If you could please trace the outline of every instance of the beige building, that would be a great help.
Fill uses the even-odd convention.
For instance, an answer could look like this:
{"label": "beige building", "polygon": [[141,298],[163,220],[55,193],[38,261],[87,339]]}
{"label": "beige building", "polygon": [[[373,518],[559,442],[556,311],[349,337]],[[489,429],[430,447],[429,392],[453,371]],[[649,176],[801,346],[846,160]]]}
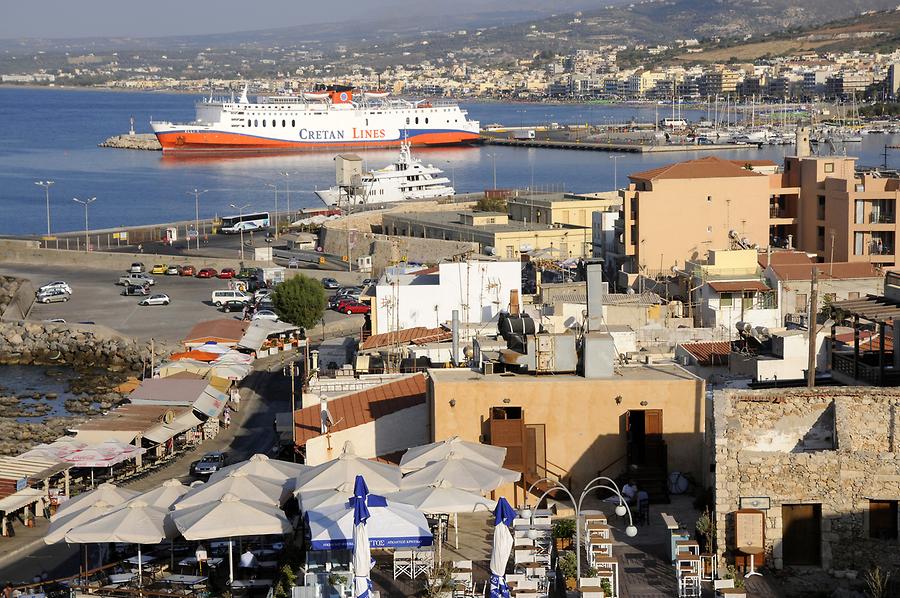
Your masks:
{"label": "beige building", "polygon": [[[691,472],[698,481],[704,479],[704,435],[708,404],[704,395],[704,382],[677,365],[618,367],[615,377],[595,380],[568,374],[548,376],[518,375],[487,375],[467,369],[430,370],[427,391],[433,441],[457,435],[466,440],[487,442],[508,447],[506,466],[525,472],[524,479],[529,483],[546,476],[561,478],[575,491],[597,475],[617,476],[629,469],[636,476],[642,467],[664,476],[665,471]],[[509,498],[523,499],[523,488],[506,487],[499,492]]]}
{"label": "beige building", "polygon": [[617,210],[622,206],[622,200],[615,191],[586,194],[558,193],[538,193],[514,196],[507,200],[509,219],[528,223],[545,224],[558,224],[585,227],[591,227],[593,212]]}
{"label": "beige building", "polygon": [[384,234],[431,239],[472,242],[477,243],[481,252],[495,255],[502,259],[518,259],[522,253],[545,249],[556,259],[587,257],[591,255],[592,231],[590,227],[559,224],[542,224],[512,220],[506,213],[492,212],[416,212],[410,213],[384,214],[383,229]]}

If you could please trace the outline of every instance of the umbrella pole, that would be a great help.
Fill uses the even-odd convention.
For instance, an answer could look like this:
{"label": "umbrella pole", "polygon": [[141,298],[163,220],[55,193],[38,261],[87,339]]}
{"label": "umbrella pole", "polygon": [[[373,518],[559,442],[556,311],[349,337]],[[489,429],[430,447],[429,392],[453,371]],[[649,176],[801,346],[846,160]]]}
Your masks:
{"label": "umbrella pole", "polygon": [[455,541],[455,549],[457,550],[459,549],[459,545],[458,541],[459,539],[458,524],[458,513],[454,513],[454,519]]}
{"label": "umbrella pole", "polygon": [[139,589],[142,588],[142,557],[141,544],[138,544],[138,583]]}
{"label": "umbrella pole", "polygon": [[232,538],[229,538],[229,587],[233,584],[234,579],[233,572],[233,565],[232,548],[233,542]]}
{"label": "umbrella pole", "polygon": [[170,539],[170,572],[174,572],[174,539]]}
{"label": "umbrella pole", "polygon": [[94,487],[94,470],[95,469],[91,468],[91,488],[93,491]]}

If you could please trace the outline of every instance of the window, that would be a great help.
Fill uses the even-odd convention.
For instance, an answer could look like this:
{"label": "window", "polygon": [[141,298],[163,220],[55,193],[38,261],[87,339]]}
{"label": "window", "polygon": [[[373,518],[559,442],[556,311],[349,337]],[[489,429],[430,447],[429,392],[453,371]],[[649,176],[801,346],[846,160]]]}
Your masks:
{"label": "window", "polygon": [[795,307],[797,313],[805,313],[807,310],[807,295],[798,293],[796,296]]}
{"label": "window", "polygon": [[733,298],[732,293],[721,293],[720,298],[720,307],[731,307],[733,304]]}
{"label": "window", "polygon": [[707,233],[712,233],[712,226],[707,226]]}
{"label": "window", "polygon": [[861,296],[859,292],[848,292],[847,299],[857,299]]}
{"label": "window", "polygon": [[712,198],[711,196],[707,196],[707,202],[711,204]]}
{"label": "window", "polygon": [[254,126],[258,126],[258,120],[254,120]]}
{"label": "window", "polygon": [[825,220],[825,196],[818,196],[817,215],[817,220]]}
{"label": "window", "polygon": [[419,117],[415,117],[415,124],[419,124]]}
{"label": "window", "polygon": [[742,293],[742,309],[747,310],[753,309],[754,305],[754,292]]}
{"label": "window", "polygon": [[865,234],[861,232],[854,232],[854,255],[865,255]]}
{"label": "window", "polygon": [[834,171],[834,163],[832,162],[826,162],[824,166],[824,172],[827,173],[833,173]]}
{"label": "window", "polygon": [[265,127],[266,127],[266,121],[264,118],[262,121],[262,126]]}
{"label": "window", "polygon": [[409,125],[410,123],[410,118],[408,117],[406,117],[406,125]]}
{"label": "window", "polygon": [[295,122],[296,121],[292,119],[291,123],[291,127],[295,127],[296,126]]}
{"label": "window", "polygon": [[424,121],[426,125],[429,121],[428,117],[425,117]]}
{"label": "window", "polygon": [[896,540],[898,537],[898,500],[869,500],[869,538],[888,540]]}
{"label": "window", "polygon": [[286,121],[284,120],[282,120],[282,127],[286,127]]}
{"label": "window", "polygon": [[247,119],[246,127],[247,126],[251,126],[252,122],[250,119]]}
{"label": "window", "polygon": [[274,118],[272,121],[272,127],[275,127],[276,126],[276,122]]}
{"label": "window", "polygon": [[821,226],[817,226],[817,250],[825,250],[825,228]]}

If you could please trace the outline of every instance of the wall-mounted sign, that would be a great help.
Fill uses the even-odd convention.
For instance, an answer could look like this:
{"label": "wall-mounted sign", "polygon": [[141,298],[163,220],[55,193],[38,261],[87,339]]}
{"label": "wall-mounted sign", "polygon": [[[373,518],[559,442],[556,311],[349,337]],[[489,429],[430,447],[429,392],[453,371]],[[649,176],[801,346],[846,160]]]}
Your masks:
{"label": "wall-mounted sign", "polygon": [[739,497],[739,509],[748,509],[769,510],[771,507],[769,497]]}

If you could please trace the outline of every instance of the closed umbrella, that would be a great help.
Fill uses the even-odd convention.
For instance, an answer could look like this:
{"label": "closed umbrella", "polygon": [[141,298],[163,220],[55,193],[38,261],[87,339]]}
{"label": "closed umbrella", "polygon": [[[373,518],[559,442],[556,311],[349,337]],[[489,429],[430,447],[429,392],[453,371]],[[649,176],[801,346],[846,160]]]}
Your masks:
{"label": "closed umbrella", "polygon": [[464,490],[475,492],[485,492],[494,490],[503,484],[518,481],[521,473],[499,467],[489,467],[473,461],[463,458],[452,456],[447,459],[433,463],[404,477],[401,484],[401,489],[407,489],[428,486],[449,486]]}
{"label": "closed umbrella", "polygon": [[174,505],[175,510],[179,510],[219,500],[226,495],[233,495],[242,500],[264,503],[280,507],[291,495],[285,482],[277,482],[248,475],[244,472],[232,471],[217,480],[211,480],[204,484],[193,487]]}
{"label": "closed umbrella", "polygon": [[353,585],[353,597],[358,598],[368,598],[371,587],[370,573],[371,557],[371,551],[366,527],[366,523],[371,516],[367,504],[369,493],[368,489],[362,476],[357,476],[355,484],[354,495],[351,500],[354,511],[354,528],[353,537],[354,543],[352,563],[354,572]]}
{"label": "closed umbrella", "polygon": [[503,496],[498,501],[494,512],[495,522],[490,567],[489,598],[509,598],[510,594],[505,578],[506,568],[514,542],[509,527],[515,519],[515,512]]}
{"label": "closed umbrella", "polygon": [[139,495],[139,492],[123,489],[111,483],[102,483],[92,490],[79,495],[74,498],[60,504],[55,514],[51,517],[51,521],[70,515],[76,511],[85,509],[96,503],[103,503],[109,506],[117,506]]}
{"label": "closed umbrella", "polygon": [[239,473],[268,480],[282,485],[288,482],[288,487],[292,491],[296,477],[309,470],[309,466],[273,459],[263,454],[255,454],[248,460],[225,467],[210,476],[210,482],[214,482],[232,473]]}
{"label": "closed umbrella", "polygon": [[229,538],[229,583],[233,582],[232,538],[236,536],[277,535],[289,534],[293,528],[282,511],[272,503],[241,500],[233,494],[226,494],[218,500],[209,500],[193,506],[173,510],[170,515],[176,527],[186,540],[203,540],[219,538]]}
{"label": "closed umbrella", "polygon": [[462,440],[457,435],[446,440],[408,449],[401,458],[400,465],[402,474],[406,474],[416,471],[436,462],[444,460],[454,456],[468,459],[486,466],[495,468],[503,464],[507,451],[506,447],[500,447]]}
{"label": "closed umbrella", "polygon": [[72,528],[65,536],[66,542],[79,544],[117,542],[138,544],[138,575],[139,585],[142,585],[142,561],[141,544],[158,544],[165,540],[172,540],[178,533],[176,527],[169,518],[167,509],[149,505],[146,501],[137,498],[90,521]]}
{"label": "closed umbrella", "polygon": [[363,475],[367,481],[368,486],[372,492],[390,492],[399,490],[401,474],[397,466],[373,461],[358,456],[353,449],[352,443],[348,441],[344,446],[342,453],[338,458],[313,467],[298,476],[295,485],[296,490],[331,490],[343,487],[352,488],[357,475]]}

